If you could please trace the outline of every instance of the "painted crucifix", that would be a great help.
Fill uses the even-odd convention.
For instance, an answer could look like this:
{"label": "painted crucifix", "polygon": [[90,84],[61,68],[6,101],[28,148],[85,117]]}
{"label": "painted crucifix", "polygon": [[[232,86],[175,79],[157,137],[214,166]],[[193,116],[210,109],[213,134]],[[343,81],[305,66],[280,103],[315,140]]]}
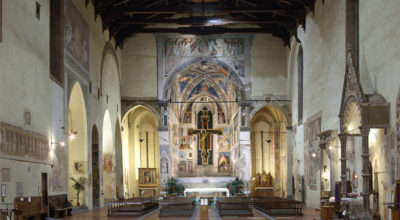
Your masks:
{"label": "painted crucifix", "polygon": [[[222,132],[222,128],[216,129],[212,129],[212,116],[211,114],[205,106],[202,111],[198,114],[199,118],[198,129],[189,129],[188,131],[188,135],[198,135],[198,152],[200,155],[198,163],[200,165],[205,165],[212,164],[212,159],[210,164],[210,155],[211,157],[212,158],[212,148],[211,135],[213,134],[217,134],[222,135],[223,131]],[[201,162],[200,160],[201,157]]]}

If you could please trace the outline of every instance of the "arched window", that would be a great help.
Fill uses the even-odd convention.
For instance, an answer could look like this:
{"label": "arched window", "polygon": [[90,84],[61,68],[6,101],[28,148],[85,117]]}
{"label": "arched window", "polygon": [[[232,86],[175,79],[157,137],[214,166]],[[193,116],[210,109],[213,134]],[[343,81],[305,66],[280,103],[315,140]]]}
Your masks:
{"label": "arched window", "polygon": [[303,120],[303,50],[301,46],[299,47],[297,63],[298,71],[298,112],[298,125],[302,124]]}

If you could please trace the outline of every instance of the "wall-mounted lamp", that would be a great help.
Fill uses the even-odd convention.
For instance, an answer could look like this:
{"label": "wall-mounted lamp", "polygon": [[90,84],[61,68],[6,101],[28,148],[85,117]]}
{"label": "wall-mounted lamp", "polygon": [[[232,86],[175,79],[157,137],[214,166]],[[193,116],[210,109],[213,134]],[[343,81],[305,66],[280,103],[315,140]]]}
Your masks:
{"label": "wall-mounted lamp", "polygon": [[273,141],[270,139],[266,139],[265,142],[269,144],[270,143]]}
{"label": "wall-mounted lamp", "polygon": [[316,152],[312,153],[312,157],[314,158],[318,155],[315,153]]}
{"label": "wall-mounted lamp", "polygon": [[64,147],[65,146],[65,142],[63,141],[59,142],[51,142],[52,145],[59,145]]}
{"label": "wall-mounted lamp", "polygon": [[331,151],[333,150],[333,146],[331,144],[329,147],[330,152]]}
{"label": "wall-mounted lamp", "polygon": [[71,140],[74,140],[75,139],[78,132],[76,131],[71,131],[68,136]]}
{"label": "wall-mounted lamp", "polygon": [[143,143],[144,141],[143,137],[142,139],[141,137],[139,140],[140,143]]}

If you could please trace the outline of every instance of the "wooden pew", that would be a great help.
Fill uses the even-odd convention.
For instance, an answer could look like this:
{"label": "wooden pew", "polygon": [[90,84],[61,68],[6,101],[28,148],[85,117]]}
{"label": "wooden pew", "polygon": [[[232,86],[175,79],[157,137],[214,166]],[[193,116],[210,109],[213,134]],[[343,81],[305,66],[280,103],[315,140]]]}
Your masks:
{"label": "wooden pew", "polygon": [[162,217],[190,217],[193,215],[194,207],[195,202],[193,198],[181,197],[178,197],[174,198],[169,198],[162,200],[159,201],[160,207],[161,205],[159,216]]}
{"label": "wooden pew", "polygon": [[134,198],[130,199],[108,203],[108,216],[139,216],[149,212],[158,208],[158,203],[157,199],[153,198]]}
{"label": "wooden pew", "polygon": [[299,216],[303,215],[302,210],[302,205],[300,201],[292,200],[283,198],[275,197],[255,197],[253,198],[254,204],[254,208],[255,208],[269,215],[274,216]]}
{"label": "wooden pew", "polygon": [[48,197],[49,199],[49,211],[50,217],[54,217],[58,218],[63,217],[67,215],[71,215],[72,210],[72,206],[70,202],[69,203],[67,194],[62,194],[60,195],[53,195]]}
{"label": "wooden pew", "polygon": [[35,197],[30,197],[30,201],[29,202],[29,197],[18,197],[14,199],[15,217],[16,220],[34,219],[35,220],[45,219],[47,215],[47,207],[44,207],[42,204],[41,196],[33,196]]}
{"label": "wooden pew", "polygon": [[217,207],[219,214],[221,217],[226,216],[253,216],[253,213],[251,207],[252,202],[250,198],[234,197],[220,197],[222,198],[217,198]]}

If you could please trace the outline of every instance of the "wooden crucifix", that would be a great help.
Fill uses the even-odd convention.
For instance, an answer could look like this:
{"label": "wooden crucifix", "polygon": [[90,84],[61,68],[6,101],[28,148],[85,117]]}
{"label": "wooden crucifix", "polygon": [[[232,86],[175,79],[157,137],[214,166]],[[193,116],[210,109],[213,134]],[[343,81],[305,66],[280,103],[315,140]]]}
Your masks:
{"label": "wooden crucifix", "polygon": [[201,121],[201,128],[199,129],[189,129],[188,131],[188,135],[198,135],[199,147],[200,152],[201,150],[201,165],[207,165],[209,164],[210,152],[212,149],[211,143],[210,139],[212,134],[217,134],[222,135],[223,131],[222,132],[222,128],[216,129],[209,129],[209,125],[210,117],[208,113],[208,110],[205,106],[202,111],[202,114],[200,119]]}

